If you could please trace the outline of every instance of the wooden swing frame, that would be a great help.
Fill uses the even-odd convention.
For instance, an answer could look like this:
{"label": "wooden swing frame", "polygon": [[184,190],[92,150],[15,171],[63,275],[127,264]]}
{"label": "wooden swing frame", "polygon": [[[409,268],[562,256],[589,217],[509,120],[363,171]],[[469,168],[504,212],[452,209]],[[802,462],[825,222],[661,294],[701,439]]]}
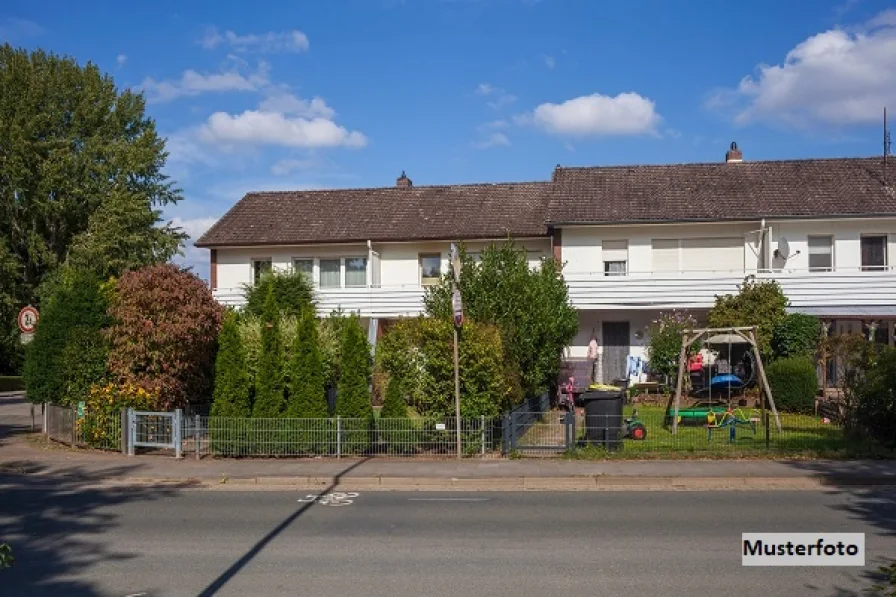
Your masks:
{"label": "wooden swing frame", "polygon": [[766,418],[766,404],[773,414],[778,432],[782,430],[780,419],[766,375],[756,340],[756,326],[742,326],[740,327],[702,328],[683,330],[682,344],[679,359],[678,375],[675,394],[670,396],[666,409],[666,419],[667,421],[674,404],[674,414],[672,418],[672,435],[677,434],[680,405],[684,379],[687,369],[687,357],[688,349],[696,342],[708,334],[733,334],[742,338],[753,349],[761,389],[764,393],[765,398],[760,394],[760,403],[763,422]]}

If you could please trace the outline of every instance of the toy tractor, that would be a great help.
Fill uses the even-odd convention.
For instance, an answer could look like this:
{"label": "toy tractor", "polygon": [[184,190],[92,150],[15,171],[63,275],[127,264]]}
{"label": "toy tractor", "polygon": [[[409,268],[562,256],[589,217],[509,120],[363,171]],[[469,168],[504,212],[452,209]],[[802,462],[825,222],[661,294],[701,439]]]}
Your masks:
{"label": "toy tractor", "polygon": [[624,419],[621,429],[621,437],[631,439],[638,441],[642,441],[646,439],[647,433],[647,428],[638,418],[637,410],[634,410],[631,417]]}

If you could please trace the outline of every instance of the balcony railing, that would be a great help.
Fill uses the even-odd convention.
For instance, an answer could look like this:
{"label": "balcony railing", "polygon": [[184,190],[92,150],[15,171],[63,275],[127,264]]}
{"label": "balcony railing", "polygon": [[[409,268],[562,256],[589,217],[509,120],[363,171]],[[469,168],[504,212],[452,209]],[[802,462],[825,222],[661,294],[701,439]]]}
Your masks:
{"label": "balcony railing", "polygon": [[[654,273],[642,272],[621,276],[606,276],[603,272],[565,273],[571,304],[578,309],[699,309],[713,307],[716,295],[735,294],[746,279],[777,280],[794,308],[896,306],[896,267],[867,272],[857,269],[826,271],[799,270],[751,272],[739,271],[691,271]],[[388,317],[413,316],[422,313],[425,288],[418,285],[315,289],[319,315],[325,316],[336,310],[357,313],[365,317]],[[215,297],[221,304],[240,306],[245,301],[241,288],[222,288],[213,292]]]}

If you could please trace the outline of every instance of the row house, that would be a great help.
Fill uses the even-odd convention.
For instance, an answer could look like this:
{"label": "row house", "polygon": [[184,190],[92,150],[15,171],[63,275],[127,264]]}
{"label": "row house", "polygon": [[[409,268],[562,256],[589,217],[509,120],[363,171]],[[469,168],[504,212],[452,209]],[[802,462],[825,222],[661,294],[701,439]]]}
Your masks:
{"label": "row house", "polygon": [[719,163],[596,167],[556,167],[550,180],[538,182],[433,186],[415,186],[403,172],[393,188],[248,193],[195,244],[211,250],[211,287],[219,302],[238,306],[244,301],[242,288],[270,269],[305,271],[314,282],[321,316],[338,309],[359,313],[374,343],[379,330],[392,319],[420,314],[425,289],[447,271],[450,243],[460,241],[474,254],[490,243],[512,237],[526,252],[533,267],[545,256],[562,260],[571,302],[579,313],[579,331],[568,350],[569,358],[585,358],[592,337],[598,341],[603,382],[625,376],[627,356],[645,356],[649,324],[666,310],[687,310],[700,321],[719,295],[733,293],[747,280],[777,280],[790,300],[792,310],[819,316],[833,333],[865,333],[885,344],[894,344],[896,315],[896,191],[888,184],[883,158],[816,159],[749,162],[735,145]]}

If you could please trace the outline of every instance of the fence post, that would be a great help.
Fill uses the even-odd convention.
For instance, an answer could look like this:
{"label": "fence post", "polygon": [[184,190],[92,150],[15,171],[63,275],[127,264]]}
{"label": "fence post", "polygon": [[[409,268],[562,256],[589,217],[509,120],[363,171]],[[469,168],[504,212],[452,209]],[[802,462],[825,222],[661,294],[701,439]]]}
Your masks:
{"label": "fence post", "polygon": [[182,409],[176,409],[174,418],[172,422],[173,426],[172,432],[175,451],[175,459],[182,459]]}
{"label": "fence post", "polygon": [[769,450],[770,448],[770,433],[769,435],[770,427],[770,420],[769,413],[767,410],[764,414],[765,438],[766,449]]}
{"label": "fence post", "polygon": [[46,402],[42,403],[43,421],[43,431],[44,435],[49,435],[49,427],[48,423],[49,415],[49,410],[48,406]]}
{"label": "fence post", "polygon": [[199,428],[200,424],[200,417],[197,413],[194,417],[194,433],[195,455],[196,460],[200,460],[200,432]]}
{"label": "fence post", "polygon": [[127,408],[128,428],[127,436],[128,448],[127,456],[135,456],[136,418],[133,408]]}
{"label": "fence post", "polygon": [[516,417],[517,413],[511,410],[510,417],[510,450],[515,452],[516,448],[516,439],[517,441],[516,432]]}
{"label": "fence post", "polygon": [[481,455],[485,456],[486,450],[486,443],[485,420],[485,415],[481,415],[480,419],[481,423]]}
{"label": "fence post", "polygon": [[129,443],[128,439],[129,433],[127,410],[126,408],[120,408],[120,449],[123,455],[128,455],[128,447]]}
{"label": "fence post", "polygon": [[71,415],[71,419],[72,423],[71,430],[71,441],[70,445],[73,447],[77,446],[77,425],[78,421],[77,414],[77,408],[73,406],[69,408]]}
{"label": "fence post", "polygon": [[341,415],[336,417],[337,430],[337,434],[336,438],[337,442],[336,449],[336,454],[337,458],[341,458],[342,434],[342,428]]}

